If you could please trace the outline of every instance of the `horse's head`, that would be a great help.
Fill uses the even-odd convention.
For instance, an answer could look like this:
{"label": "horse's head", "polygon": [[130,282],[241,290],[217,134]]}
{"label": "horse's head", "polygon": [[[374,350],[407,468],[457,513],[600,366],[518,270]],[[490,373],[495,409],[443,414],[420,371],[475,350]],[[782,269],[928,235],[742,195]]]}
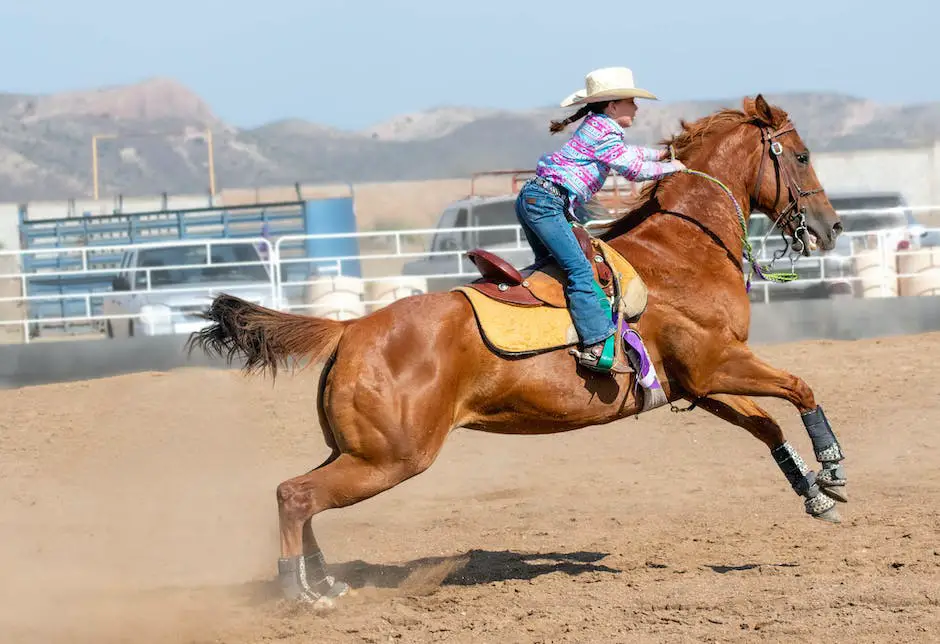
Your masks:
{"label": "horse's head", "polygon": [[795,249],[808,256],[817,246],[830,251],[835,245],[836,238],[842,231],[842,223],[828,199],[816,175],[811,162],[810,153],[787,114],[779,108],[770,106],[760,93],[754,99],[744,99],[744,110],[752,123],[760,128],[760,156],[757,162],[756,177],[751,196],[752,205],[768,215],[776,225],[792,235],[795,241]]}

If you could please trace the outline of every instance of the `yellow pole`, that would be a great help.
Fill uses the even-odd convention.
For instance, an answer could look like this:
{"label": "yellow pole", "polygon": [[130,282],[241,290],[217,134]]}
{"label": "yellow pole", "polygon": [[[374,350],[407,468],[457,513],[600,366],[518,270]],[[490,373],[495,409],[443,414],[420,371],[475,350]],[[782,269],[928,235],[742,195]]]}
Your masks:
{"label": "yellow pole", "polygon": [[206,134],[208,150],[208,162],[210,199],[214,199],[216,192],[216,185],[214,165],[213,140],[211,129],[207,129]]}
{"label": "yellow pole", "polygon": [[97,135],[92,136],[92,160],[93,182],[93,197],[96,202],[99,198],[98,167],[97,142]]}
{"label": "yellow pole", "polygon": [[95,134],[92,138],[92,160],[93,182],[93,196],[96,201],[99,199],[99,173],[98,150],[97,142],[101,139],[112,139],[116,138],[116,135],[104,134]]}

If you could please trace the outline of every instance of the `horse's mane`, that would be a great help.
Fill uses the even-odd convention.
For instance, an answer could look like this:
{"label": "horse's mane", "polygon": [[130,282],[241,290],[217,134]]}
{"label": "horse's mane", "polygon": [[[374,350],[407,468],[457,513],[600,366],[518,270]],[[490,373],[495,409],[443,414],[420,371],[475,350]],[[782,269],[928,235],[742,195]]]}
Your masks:
{"label": "horse's mane", "polygon": [[[726,108],[691,122],[681,118],[680,122],[681,130],[671,137],[663,139],[659,142],[663,147],[673,146],[677,158],[681,160],[689,158],[708,144],[714,141],[706,135],[724,133],[741,124],[753,121],[755,117],[737,109]],[[646,201],[655,187],[655,182],[648,182],[638,193],[637,197],[639,201]]]}
{"label": "horse's mane", "polygon": [[[723,108],[714,113],[690,122],[680,118],[680,132],[659,141],[662,146],[673,146],[677,158],[685,162],[707,145],[714,145],[716,139],[714,135],[721,135],[738,126],[747,123],[758,123],[765,120],[758,114],[754,99],[747,97],[744,101],[744,109]],[[607,225],[602,238],[608,240],[621,234],[631,227],[627,221],[650,207],[655,191],[660,188],[661,182],[647,182],[635,195],[624,200],[620,207],[624,214]],[[780,123],[788,118],[786,113],[779,108],[770,106],[774,124]]]}

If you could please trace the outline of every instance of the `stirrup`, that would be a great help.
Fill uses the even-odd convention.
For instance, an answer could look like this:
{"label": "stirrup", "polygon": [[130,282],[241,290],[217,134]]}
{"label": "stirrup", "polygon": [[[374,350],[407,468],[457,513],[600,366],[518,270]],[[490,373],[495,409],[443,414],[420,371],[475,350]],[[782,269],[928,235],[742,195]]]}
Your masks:
{"label": "stirrup", "polygon": [[575,355],[580,365],[597,372],[604,373],[609,373],[612,369],[614,365],[616,341],[618,334],[614,333],[605,340],[601,354],[596,356],[587,351],[580,351],[576,349],[570,349],[568,353]]}

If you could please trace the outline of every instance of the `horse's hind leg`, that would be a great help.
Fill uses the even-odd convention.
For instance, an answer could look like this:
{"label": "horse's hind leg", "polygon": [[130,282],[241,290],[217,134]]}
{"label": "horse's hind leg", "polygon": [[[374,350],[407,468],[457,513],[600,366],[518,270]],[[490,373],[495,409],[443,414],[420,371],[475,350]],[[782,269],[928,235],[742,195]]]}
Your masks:
{"label": "horse's hind leg", "polygon": [[698,400],[698,406],[731,423],[747,430],[766,445],[775,461],[786,477],[794,491],[803,498],[806,512],[815,518],[838,523],[840,519],[833,500],[823,493],[814,474],[806,465],[793,446],[787,442],[780,426],[770,415],[749,398],[742,396],[716,394]]}
{"label": "horse's hind leg", "polygon": [[314,536],[310,522],[313,516],[324,510],[349,506],[374,496],[421,472],[430,464],[430,460],[397,460],[387,459],[372,461],[362,457],[344,453],[321,467],[282,483],[277,488],[281,545],[281,556],[278,563],[280,586],[285,597],[324,607],[332,606],[332,599],[345,592],[348,586],[327,576],[324,559]]}
{"label": "horse's hind leg", "polygon": [[802,379],[771,366],[760,360],[745,345],[730,348],[721,364],[704,382],[697,383],[688,389],[696,396],[707,396],[713,394],[725,394],[774,397],[788,400],[800,411],[802,420],[812,442],[816,459],[823,467],[815,480],[822,491],[836,501],[847,502],[845,487],[847,481],[841,461],[845,458],[841,447],[821,407],[817,405],[812,390]]}
{"label": "horse's hind leg", "polygon": [[[325,562],[320,548],[312,529],[312,517],[304,522],[302,528],[302,557],[280,558],[279,563],[279,576],[281,585],[285,595],[290,598],[316,602],[321,597],[327,597],[319,602],[326,605],[334,598],[345,595],[349,590],[348,585],[326,574]],[[336,447],[335,442],[326,430],[328,446],[333,450],[325,461],[312,470],[308,471],[308,475],[329,465],[337,459],[341,454]]]}

